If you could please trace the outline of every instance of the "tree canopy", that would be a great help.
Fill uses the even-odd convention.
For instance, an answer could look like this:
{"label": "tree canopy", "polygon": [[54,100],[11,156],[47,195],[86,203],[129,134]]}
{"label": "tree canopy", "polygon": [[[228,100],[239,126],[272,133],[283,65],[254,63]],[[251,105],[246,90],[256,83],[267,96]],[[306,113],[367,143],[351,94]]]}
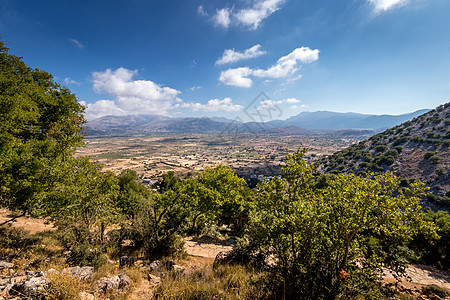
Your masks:
{"label": "tree canopy", "polygon": [[84,134],[82,125],[86,122],[83,116],[84,107],[78,103],[74,94],[54,81],[52,75],[44,71],[27,66],[21,58],[11,54],[4,42],[0,40],[0,205],[25,212],[30,210],[34,198],[41,189],[47,175],[46,170],[53,165],[55,161],[71,158],[76,146],[81,145]]}

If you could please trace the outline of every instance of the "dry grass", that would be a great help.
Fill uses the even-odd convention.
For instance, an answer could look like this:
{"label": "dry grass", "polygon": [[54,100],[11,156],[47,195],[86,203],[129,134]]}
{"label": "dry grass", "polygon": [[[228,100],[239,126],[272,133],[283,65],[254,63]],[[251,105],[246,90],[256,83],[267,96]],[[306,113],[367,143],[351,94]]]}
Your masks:
{"label": "dry grass", "polygon": [[170,272],[162,277],[162,283],[155,292],[154,298],[159,299],[225,299],[229,300],[240,299],[261,299],[265,296],[263,291],[258,285],[260,275],[249,269],[241,266],[235,266],[223,265],[214,270],[209,266],[183,274]]}
{"label": "dry grass", "polygon": [[87,289],[87,284],[83,284],[82,282],[75,278],[74,278],[67,274],[58,272],[54,272],[47,276],[49,283],[47,288],[43,293],[45,299],[52,300],[70,300],[79,298],[79,293]]}

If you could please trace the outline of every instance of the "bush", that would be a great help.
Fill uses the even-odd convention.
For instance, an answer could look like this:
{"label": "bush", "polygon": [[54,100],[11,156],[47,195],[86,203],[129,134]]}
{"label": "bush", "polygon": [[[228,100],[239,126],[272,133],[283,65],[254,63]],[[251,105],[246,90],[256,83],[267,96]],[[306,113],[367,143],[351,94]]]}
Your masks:
{"label": "bush", "polygon": [[444,168],[437,168],[435,171],[435,172],[438,176],[445,175],[445,173],[446,173]]}
{"label": "bush", "polygon": [[387,146],[385,145],[379,145],[375,147],[375,151],[378,152],[383,152],[387,150]]}
{"label": "bush", "polygon": [[429,158],[430,163],[435,164],[439,164],[442,158],[436,155],[434,155],[430,157]]}
{"label": "bush", "polygon": [[429,151],[424,154],[424,159],[428,159],[434,155],[435,155],[435,152]]}
{"label": "bush", "polygon": [[48,275],[49,282],[48,287],[44,290],[43,294],[45,297],[45,299],[52,300],[67,300],[78,299],[79,293],[83,290],[84,286],[79,280],[67,274],[57,272],[53,272]]}

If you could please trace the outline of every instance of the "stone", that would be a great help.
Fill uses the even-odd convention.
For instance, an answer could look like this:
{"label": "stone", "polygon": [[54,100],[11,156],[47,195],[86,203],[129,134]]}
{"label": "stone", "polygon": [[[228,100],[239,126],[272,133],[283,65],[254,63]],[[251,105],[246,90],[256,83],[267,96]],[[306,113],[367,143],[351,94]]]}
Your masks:
{"label": "stone", "polygon": [[38,277],[33,277],[20,282],[16,282],[11,288],[9,292],[14,295],[14,294],[18,294],[18,295],[27,297],[27,299],[38,300],[44,299],[42,293],[47,286],[47,279],[43,276]]}
{"label": "stone", "polygon": [[148,281],[152,284],[156,284],[154,285],[161,283],[161,278],[157,276],[150,274],[148,274]]}
{"label": "stone", "polygon": [[5,261],[0,261],[0,270],[3,269],[10,269],[14,267],[14,263],[10,263]]}
{"label": "stone", "polygon": [[146,269],[151,270],[149,271],[154,271],[160,268],[161,264],[162,263],[158,260],[156,260],[154,261],[147,266],[143,267]]}
{"label": "stone", "polygon": [[127,266],[133,266],[136,261],[136,258],[132,257],[125,256],[121,256],[119,262],[119,267],[122,267],[120,268]]}
{"label": "stone", "polygon": [[131,284],[132,280],[129,276],[123,273],[122,273],[118,275],[120,280],[119,284],[119,288],[122,289],[127,287]]}
{"label": "stone", "polygon": [[105,292],[109,290],[116,290],[126,288],[131,284],[132,280],[129,276],[123,273],[109,277],[103,277],[98,280],[97,281],[95,285],[97,291],[101,291]]}
{"label": "stone", "polygon": [[95,296],[89,293],[85,292],[80,292],[78,295],[80,300],[95,300]]}
{"label": "stone", "polygon": [[172,267],[172,271],[180,273],[184,272],[185,268],[181,266],[177,265],[173,265]]}
{"label": "stone", "polygon": [[92,267],[86,266],[82,267],[76,266],[77,267],[72,267],[63,269],[62,272],[67,274],[81,281],[88,281],[92,279],[93,271],[94,273],[94,268]]}

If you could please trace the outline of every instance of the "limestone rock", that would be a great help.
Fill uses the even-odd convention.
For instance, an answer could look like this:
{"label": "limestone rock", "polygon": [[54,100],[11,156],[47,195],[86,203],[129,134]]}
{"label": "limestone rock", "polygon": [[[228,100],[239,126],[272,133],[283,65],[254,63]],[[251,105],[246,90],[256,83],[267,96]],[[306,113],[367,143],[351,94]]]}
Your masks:
{"label": "limestone rock", "polygon": [[86,266],[82,267],[76,266],[77,267],[72,267],[63,269],[62,272],[67,274],[81,281],[89,281],[92,277],[94,271],[93,267]]}

